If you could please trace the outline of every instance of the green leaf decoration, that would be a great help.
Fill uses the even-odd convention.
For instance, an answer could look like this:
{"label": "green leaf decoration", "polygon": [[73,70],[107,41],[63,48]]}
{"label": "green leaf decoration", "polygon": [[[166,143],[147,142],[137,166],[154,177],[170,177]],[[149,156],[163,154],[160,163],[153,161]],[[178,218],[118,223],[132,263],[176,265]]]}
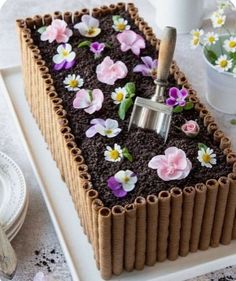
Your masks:
{"label": "green leaf decoration", "polygon": [[206,49],[206,53],[209,60],[214,66],[215,62],[217,59],[218,58],[215,52],[211,50]]}
{"label": "green leaf decoration", "polygon": [[91,41],[83,41],[79,43],[78,46],[79,48],[84,47],[89,47],[91,45]]}
{"label": "green leaf decoration", "polygon": [[174,113],[179,113],[183,111],[183,107],[179,106],[176,106],[173,110]]}
{"label": "green leaf decoration", "polygon": [[132,98],[135,94],[136,86],[135,88],[135,83],[131,82],[128,82],[125,86],[126,92],[127,90],[128,97],[131,97],[132,95]]}
{"label": "green leaf decoration", "polygon": [[123,100],[120,104],[118,112],[120,119],[123,120],[125,119],[126,113],[133,104],[133,102],[131,98],[127,98]]}
{"label": "green leaf decoration", "polygon": [[126,147],[124,147],[122,151],[123,152],[123,156],[129,160],[131,163],[133,161],[133,157],[130,153]]}
{"label": "green leaf decoration", "polygon": [[192,102],[187,102],[185,106],[184,105],[184,110],[191,110],[194,106]]}
{"label": "green leaf decoration", "polygon": [[112,45],[108,43],[105,43],[106,48],[112,48]]}
{"label": "green leaf decoration", "polygon": [[205,144],[201,143],[198,143],[198,146],[199,150],[204,149],[206,152],[207,147],[208,148]]}
{"label": "green leaf decoration", "polygon": [[121,16],[117,15],[116,15],[112,16],[112,18],[113,22],[117,21],[120,17],[121,19]]}
{"label": "green leaf decoration", "polygon": [[236,125],[236,119],[233,119],[230,121],[231,125]]}
{"label": "green leaf decoration", "polygon": [[46,31],[47,26],[43,26],[38,29],[36,30],[41,34]]}

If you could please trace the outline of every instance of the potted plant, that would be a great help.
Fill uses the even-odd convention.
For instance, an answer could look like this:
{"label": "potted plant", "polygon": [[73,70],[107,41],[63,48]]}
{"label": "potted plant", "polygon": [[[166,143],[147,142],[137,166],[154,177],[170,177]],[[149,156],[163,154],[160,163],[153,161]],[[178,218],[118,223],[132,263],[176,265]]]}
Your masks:
{"label": "potted plant", "polygon": [[203,53],[206,64],[206,68],[208,79],[208,89],[206,95],[207,100],[212,107],[222,112],[230,114],[236,114],[236,30],[232,31],[228,30],[226,26],[226,10],[229,9],[236,10],[233,1],[221,1],[218,5],[218,9],[211,15],[211,20],[214,31],[206,33],[201,29],[192,30],[191,34],[192,34],[191,46],[193,49],[203,45]]}

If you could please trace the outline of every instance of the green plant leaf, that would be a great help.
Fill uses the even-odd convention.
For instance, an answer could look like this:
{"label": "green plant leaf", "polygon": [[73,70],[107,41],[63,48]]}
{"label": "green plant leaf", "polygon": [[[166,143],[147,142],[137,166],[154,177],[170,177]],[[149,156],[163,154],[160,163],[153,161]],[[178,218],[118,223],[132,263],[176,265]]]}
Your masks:
{"label": "green plant leaf", "polygon": [[183,111],[183,107],[179,106],[176,106],[173,110],[174,113],[179,113]]}
{"label": "green plant leaf", "polygon": [[133,161],[133,157],[130,153],[126,147],[124,147],[122,151],[123,152],[123,156],[129,160],[131,163]]}
{"label": "green plant leaf", "polygon": [[207,57],[212,64],[215,65],[215,62],[217,59],[218,58],[215,52],[211,50],[207,49],[206,48],[206,53]]}
{"label": "green plant leaf", "polygon": [[46,31],[47,26],[43,26],[38,29],[36,30],[41,34]]}
{"label": "green plant leaf", "polygon": [[185,106],[184,105],[184,110],[189,110],[193,108],[194,106],[192,102],[187,102]]}
{"label": "green plant leaf", "polygon": [[122,17],[118,15],[115,15],[113,16],[112,17],[113,22],[118,20],[118,19]]}
{"label": "green plant leaf", "polygon": [[136,86],[135,88],[135,83],[131,82],[127,82],[129,83],[126,83],[125,88],[127,92],[129,98],[130,97],[132,96],[130,95],[134,96],[135,94]]}
{"label": "green plant leaf", "polygon": [[229,122],[233,125],[236,125],[236,119],[233,119]]}
{"label": "green plant leaf", "polygon": [[112,45],[108,43],[105,43],[105,46],[108,48],[112,48]]}
{"label": "green plant leaf", "polygon": [[83,41],[78,44],[78,46],[79,48],[84,47],[89,47],[91,43],[91,41],[90,41],[86,40],[88,41]]}
{"label": "green plant leaf", "polygon": [[235,61],[236,61],[236,53],[234,53],[230,52],[229,55],[229,57]]}
{"label": "green plant leaf", "polygon": [[200,151],[202,149],[206,150],[208,147],[204,144],[202,143],[198,143],[198,147]]}
{"label": "green plant leaf", "polygon": [[124,120],[125,119],[126,113],[133,104],[133,102],[131,98],[127,98],[125,99],[121,102],[121,103],[119,107],[119,109],[118,113],[120,118],[122,119],[120,120]]}

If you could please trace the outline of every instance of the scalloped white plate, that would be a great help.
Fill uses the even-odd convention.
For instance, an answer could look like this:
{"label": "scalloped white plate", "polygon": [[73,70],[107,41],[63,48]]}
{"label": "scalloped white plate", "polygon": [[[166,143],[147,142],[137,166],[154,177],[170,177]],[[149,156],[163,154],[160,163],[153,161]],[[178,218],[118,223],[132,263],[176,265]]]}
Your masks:
{"label": "scalloped white plate", "polygon": [[0,151],[0,222],[3,228],[6,233],[10,228],[15,227],[15,224],[20,220],[26,205],[27,193],[26,185],[24,177],[20,169],[16,163],[9,157],[4,153]]}

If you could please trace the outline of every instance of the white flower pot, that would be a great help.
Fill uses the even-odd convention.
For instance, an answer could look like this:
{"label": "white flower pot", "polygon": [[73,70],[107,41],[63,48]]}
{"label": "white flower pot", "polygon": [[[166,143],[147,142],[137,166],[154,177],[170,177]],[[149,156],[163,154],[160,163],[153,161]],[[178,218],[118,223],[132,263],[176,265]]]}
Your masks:
{"label": "white flower pot", "polygon": [[[209,104],[215,109],[224,113],[231,114],[236,114],[236,79],[233,73],[225,72],[219,72],[215,67],[215,66],[210,63],[206,55],[204,49],[203,53],[206,64],[207,80],[207,84],[208,88],[206,94],[206,98]],[[219,56],[219,49],[218,51],[219,46],[213,46],[211,49],[215,51]]]}

